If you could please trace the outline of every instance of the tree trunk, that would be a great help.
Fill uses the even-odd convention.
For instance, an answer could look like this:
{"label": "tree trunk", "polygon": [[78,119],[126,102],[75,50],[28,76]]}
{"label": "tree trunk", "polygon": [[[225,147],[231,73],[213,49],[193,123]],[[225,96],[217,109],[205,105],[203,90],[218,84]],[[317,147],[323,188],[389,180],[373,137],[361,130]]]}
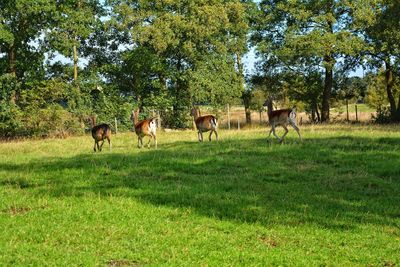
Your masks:
{"label": "tree trunk", "polygon": [[390,106],[391,118],[393,121],[397,121],[399,119],[398,117],[395,98],[394,99],[393,90],[394,80],[393,71],[392,67],[390,63],[390,59],[385,60],[385,66],[386,70],[385,73],[386,91]]}
{"label": "tree trunk", "polygon": [[15,44],[13,44],[9,47],[8,58],[8,73],[10,73],[16,76],[16,49]]}
{"label": "tree trunk", "polygon": [[250,91],[244,91],[242,95],[243,104],[245,108],[245,112],[246,122],[247,124],[251,124],[251,112],[250,110],[251,96],[252,98],[251,93]]}
{"label": "tree trunk", "polygon": [[244,92],[244,82],[243,65],[241,61],[241,56],[239,52],[237,52],[235,53],[236,57],[238,72],[238,76],[239,86],[241,89],[243,93],[243,97],[245,109],[246,124],[251,124],[251,113],[250,109],[251,93],[249,92]]}
{"label": "tree trunk", "polygon": [[331,56],[325,56],[325,57],[324,61],[326,65],[325,70],[325,81],[322,99],[321,121],[322,122],[329,122],[330,108],[330,100],[333,83],[333,69],[332,71],[333,65],[333,60]]}
{"label": "tree trunk", "polygon": [[236,51],[236,57],[238,70],[239,82],[240,83],[239,85],[243,92],[244,88],[244,78],[243,69],[243,65],[241,61],[241,56],[238,51],[237,53]]}
{"label": "tree trunk", "polygon": [[315,109],[313,106],[311,109],[311,122],[314,123],[316,122],[316,116]]}
{"label": "tree trunk", "polygon": [[320,122],[321,121],[321,117],[318,109],[318,105],[315,105],[315,110],[317,117],[317,121],[315,122]]}
{"label": "tree trunk", "polygon": [[[331,48],[329,48],[325,55],[323,59],[325,67],[325,81],[323,93],[322,98],[321,121],[322,122],[329,122],[330,108],[330,100],[333,83],[333,73],[334,61],[333,52]],[[326,1],[326,15],[333,14],[333,0]],[[333,35],[333,21],[329,20],[327,22],[327,32]]]}
{"label": "tree trunk", "polygon": [[78,82],[78,60],[77,47],[75,44],[73,47],[73,54],[74,70],[74,81],[76,85]]}
{"label": "tree trunk", "polygon": [[[8,73],[12,74],[15,78],[16,76],[16,49],[15,44],[11,44],[13,45],[10,45],[8,53]],[[17,101],[17,94],[14,90],[12,93],[11,91],[10,102],[15,105]]]}
{"label": "tree trunk", "polygon": [[251,118],[251,112],[249,107],[246,108],[245,106],[246,123],[246,124],[250,124],[252,123]]}
{"label": "tree trunk", "polygon": [[399,95],[398,102],[396,113],[396,117],[398,120],[399,122],[400,120],[400,97]]}

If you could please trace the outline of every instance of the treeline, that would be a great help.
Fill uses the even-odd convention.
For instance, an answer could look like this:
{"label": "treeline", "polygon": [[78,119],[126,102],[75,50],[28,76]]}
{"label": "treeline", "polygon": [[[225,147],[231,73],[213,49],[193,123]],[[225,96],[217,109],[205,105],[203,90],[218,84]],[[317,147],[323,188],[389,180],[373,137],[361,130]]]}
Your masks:
{"label": "treeline", "polygon": [[[151,1],[145,0],[110,0],[106,1],[84,0],[3,0],[0,5],[0,136],[63,135],[82,132],[88,127],[87,118],[91,115],[98,115],[97,121],[112,123],[116,117],[120,129],[131,128],[130,114],[133,109],[139,109],[143,118],[158,110],[164,127],[182,128],[191,126],[190,109],[193,104],[207,104],[216,108],[240,101],[245,104],[247,113],[252,109],[260,109],[265,97],[270,96],[277,100],[294,102],[303,107],[315,121],[329,122],[329,107],[345,98],[367,100],[376,107],[383,121],[400,121],[400,97],[398,92],[400,28],[398,0],[336,1],[272,1],[208,0],[204,1],[170,0]],[[250,47],[255,47],[259,60],[255,74],[245,76],[242,59]],[[361,79],[349,78],[349,73],[361,67],[368,73]]]}

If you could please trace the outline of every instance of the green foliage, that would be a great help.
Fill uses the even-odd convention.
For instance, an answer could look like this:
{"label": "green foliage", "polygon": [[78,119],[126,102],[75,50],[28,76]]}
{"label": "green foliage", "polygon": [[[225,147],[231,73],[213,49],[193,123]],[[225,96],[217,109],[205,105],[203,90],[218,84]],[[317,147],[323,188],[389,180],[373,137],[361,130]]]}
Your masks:
{"label": "green foliage", "polygon": [[366,77],[368,77],[368,83],[366,95],[365,100],[366,104],[371,107],[376,109],[376,110],[380,109],[381,111],[384,107],[388,106],[389,103],[386,96],[386,92],[385,79],[384,73],[381,72],[379,75],[370,74]]}
{"label": "green foliage", "polygon": [[191,97],[193,103],[209,103],[215,107],[222,107],[240,97],[242,93],[242,87],[235,68],[234,65],[233,59],[226,55],[213,55],[203,58],[197,65],[196,69],[188,74],[190,78],[188,86],[190,91]]}
{"label": "green foliage", "polygon": [[[89,83],[83,83],[79,89],[71,84],[60,79],[53,79],[21,85],[13,75],[3,75],[0,81],[1,88],[0,93],[0,101],[1,105],[0,114],[0,136],[6,137],[19,136],[64,136],[72,134],[83,133],[84,129],[90,127],[88,116],[94,114],[98,116],[98,122],[109,123],[113,128],[115,119],[117,119],[120,130],[127,130],[131,128],[130,113],[136,104],[132,99],[119,97],[119,92],[112,87],[106,86],[103,88],[100,86],[96,87]],[[16,104],[12,103],[11,99],[18,91],[18,100]]]}
{"label": "green foliage", "polygon": [[[167,84],[172,100],[172,121],[176,127],[185,127],[190,121],[188,114],[193,102],[202,101],[208,102],[214,105],[222,105],[233,98],[241,96],[241,89],[237,90],[238,86],[234,86],[232,92],[226,89],[237,82],[238,76],[234,71],[236,62],[232,59],[237,55],[241,56],[246,49],[247,17],[245,10],[247,4],[240,1],[188,1],[184,0],[155,2],[142,0],[134,1],[115,0],[110,2],[113,7],[113,20],[117,27],[127,30],[132,38],[130,44],[134,44],[134,51],[145,50],[144,54],[153,53],[155,58],[155,62],[160,62],[162,67],[156,75],[160,85]],[[142,100],[146,97],[142,90],[137,90],[144,84],[139,82],[141,75],[136,75],[136,82],[130,86]],[[145,75],[144,80],[152,81],[155,76]],[[134,59],[143,62],[143,61],[140,55]]]}
{"label": "green foliage", "polygon": [[366,34],[366,38],[369,48],[366,52],[369,65],[379,71],[383,64],[385,66],[386,80],[385,78],[386,93],[389,103],[391,120],[396,122],[400,121],[400,97],[393,87],[399,77],[397,64],[400,58],[399,56],[400,50],[400,24],[398,18],[400,15],[400,11],[398,7],[400,3],[398,0],[391,1],[381,0],[379,5],[375,8],[375,18],[374,23],[365,29]]}
{"label": "green foliage", "polygon": [[20,130],[22,126],[20,121],[22,113],[18,107],[12,100],[16,95],[20,91],[21,85],[18,81],[14,75],[8,74],[0,76],[0,136],[4,136],[8,137],[17,135]]}
{"label": "green foliage", "polygon": [[356,77],[345,77],[337,86],[337,91],[336,89],[335,93],[339,99],[356,99],[354,100],[362,99],[365,97],[368,85],[367,79],[366,78]]}
{"label": "green foliage", "polygon": [[265,101],[267,98],[267,94],[262,90],[258,88],[252,91],[251,94],[250,108],[253,110],[260,112],[264,111],[265,107],[264,106]]}
{"label": "green foliage", "polygon": [[374,121],[377,123],[382,124],[386,124],[392,122],[391,115],[391,113],[389,107],[385,106],[379,106],[376,111],[376,116],[374,116]]}
{"label": "green foliage", "polygon": [[[49,25],[53,7],[52,1],[48,0],[28,1],[30,0],[4,0],[0,2],[0,52],[0,74],[10,72],[21,78],[25,75],[33,72],[38,76],[39,73],[43,74],[44,46],[40,36]],[[42,77],[35,77],[37,79]],[[35,45],[32,44],[34,41]]]}
{"label": "green foliage", "polygon": [[[365,97],[365,79],[348,78],[348,73],[362,63],[376,69],[385,64],[386,80],[380,79],[368,93],[368,102],[377,108],[385,106],[383,94],[387,94],[392,120],[400,120],[399,96],[397,89],[400,35],[398,0],[336,1],[297,0],[291,1],[210,0],[198,1],[178,0],[174,1],[116,0],[101,1],[87,0],[49,1],[7,0],[0,2],[0,77],[1,83],[0,136],[33,135],[47,136],[81,132],[89,127],[87,120],[88,115],[97,115],[99,121],[113,125],[116,118],[121,129],[131,129],[130,113],[133,108],[140,108],[142,118],[154,115],[155,109],[159,112],[164,126],[178,128],[191,127],[190,107],[195,104],[206,104],[216,110],[244,99],[248,120],[252,109],[261,110],[264,94],[273,96],[284,105],[303,105],[315,120],[325,120],[330,104],[340,103],[342,99]],[[256,76],[252,77],[254,92],[246,91],[242,58],[248,49],[250,25],[252,42],[260,59]],[[73,64],[54,61],[60,54],[71,59]],[[382,89],[378,82],[386,85],[386,92]]]}
{"label": "green foliage", "polygon": [[[255,20],[252,39],[257,46],[257,50],[262,54],[263,67],[268,66],[268,62],[272,60],[280,63],[280,71],[302,73],[318,72],[324,75],[324,86],[320,87],[322,114],[321,119],[325,121],[329,120],[329,105],[333,83],[333,72],[340,66],[337,62],[339,58],[347,56],[354,57],[367,48],[360,32],[361,23],[372,23],[368,18],[375,3],[375,0],[362,1],[281,1],[277,1],[261,1],[259,7],[259,13]],[[363,13],[359,9],[371,11]],[[316,98],[307,100],[314,102]],[[365,28],[371,24],[365,24]],[[265,68],[260,70],[265,71]]]}
{"label": "green foliage", "polygon": [[72,113],[65,109],[68,105],[73,106],[72,102],[76,101],[73,91],[73,87],[65,83],[61,80],[49,80],[36,83],[30,85],[22,91],[18,104],[22,113],[24,114],[22,118],[23,126],[23,135],[50,136],[64,136],[69,134],[82,132],[78,119]]}

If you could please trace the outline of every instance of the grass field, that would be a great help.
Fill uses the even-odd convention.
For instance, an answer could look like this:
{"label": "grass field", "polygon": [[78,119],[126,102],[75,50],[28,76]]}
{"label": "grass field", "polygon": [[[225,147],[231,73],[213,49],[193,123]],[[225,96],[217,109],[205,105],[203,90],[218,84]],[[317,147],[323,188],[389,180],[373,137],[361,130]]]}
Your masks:
{"label": "grass field", "polygon": [[266,140],[266,128],[241,131],[220,131],[220,142],[197,143],[194,131],[159,133],[159,149],[136,149],[136,139],[131,132],[113,136],[113,152],[92,153],[93,142],[90,136],[76,137],[65,139],[30,140],[0,144],[0,266],[77,266],[131,266],[154,265],[195,266],[269,266],[273,265],[294,266],[398,266],[400,262],[400,126],[303,126],[304,143],[300,143],[294,131],[290,131],[286,144],[280,146],[275,139]]}

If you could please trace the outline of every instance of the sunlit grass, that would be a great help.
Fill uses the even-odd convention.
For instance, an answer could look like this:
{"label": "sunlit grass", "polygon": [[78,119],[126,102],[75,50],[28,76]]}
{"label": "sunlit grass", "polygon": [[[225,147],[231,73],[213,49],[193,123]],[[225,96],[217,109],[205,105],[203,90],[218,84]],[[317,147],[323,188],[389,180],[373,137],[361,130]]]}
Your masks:
{"label": "sunlit grass", "polygon": [[295,132],[291,130],[286,144],[280,146],[274,138],[266,139],[267,128],[237,131],[220,131],[220,141],[198,143],[196,133],[189,131],[158,133],[159,149],[136,149],[136,137],[131,132],[113,136],[113,150],[109,152],[106,145],[102,153],[92,153],[93,142],[90,136],[61,139],[31,140],[0,144],[0,265],[108,265],[112,266],[135,265],[259,265],[263,266],[272,265],[369,265],[380,266],[400,263],[400,127],[332,125],[302,127],[304,142],[300,143]]}

